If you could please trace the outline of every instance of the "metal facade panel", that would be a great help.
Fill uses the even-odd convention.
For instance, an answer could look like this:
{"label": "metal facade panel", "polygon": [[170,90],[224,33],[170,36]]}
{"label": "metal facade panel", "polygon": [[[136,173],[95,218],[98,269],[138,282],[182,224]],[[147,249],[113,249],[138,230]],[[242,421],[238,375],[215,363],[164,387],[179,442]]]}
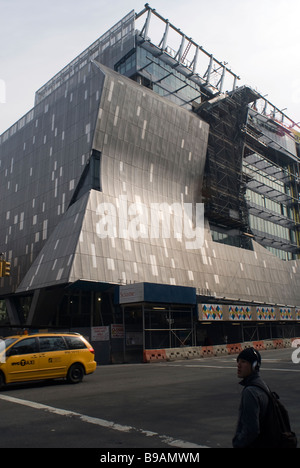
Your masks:
{"label": "metal facade panel", "polygon": [[0,144],[0,168],[1,199],[0,212],[1,219],[0,232],[0,251],[13,261],[10,281],[0,282],[1,292],[5,294],[16,290],[30,266],[42,250],[54,229],[61,229],[60,222],[67,211],[75,189],[90,157],[93,132],[97,116],[103,75],[89,64],[81,69],[81,73],[74,76],[48,96],[34,108],[29,118],[19,120],[19,130]]}
{"label": "metal facade panel", "polygon": [[[33,149],[34,123],[30,123],[25,133],[18,133],[13,143],[17,148],[25,138],[27,151],[13,160],[11,145],[5,158],[6,172],[2,170],[3,183],[18,184],[17,189],[9,188],[10,197],[6,197],[2,214],[7,221],[2,230],[1,241],[10,231],[12,238],[1,248],[12,248],[12,256],[20,261],[19,292],[83,280],[114,284],[140,282],[196,287],[197,291],[205,291],[216,297],[265,302],[299,304],[299,262],[282,262],[254,242],[254,252],[213,242],[207,224],[203,246],[194,250],[187,249],[184,239],[178,239],[171,230],[169,237],[143,235],[151,233],[151,213],[155,220],[159,215],[152,204],[196,203],[201,201],[201,191],[208,136],[208,125],[195,115],[176,106],[130,80],[95,63],[86,69],[85,83],[89,82],[89,93],[78,92],[78,123],[68,107],[62,104],[66,98],[60,93],[59,101],[49,102],[48,117],[44,117],[40,108],[39,123],[44,122],[37,132],[40,146]],[[68,206],[92,149],[101,152],[101,191],[92,190]],[[115,221],[113,235],[101,237],[101,208],[115,209]],[[69,134],[66,127],[52,125],[54,109],[60,109],[63,115],[77,126],[77,131]],[[135,218],[139,220],[140,234],[135,238],[129,234],[127,222]],[[86,98],[92,105],[92,120],[84,104]],[[133,203],[136,211],[126,219],[125,213]],[[34,176],[35,183],[28,183],[28,178],[21,177],[21,173]],[[26,136],[32,131],[32,140]],[[22,258],[16,252],[25,252]],[[144,219],[145,209],[149,216]],[[93,78],[89,81],[89,70]],[[41,137],[45,130],[46,139]],[[24,237],[19,235],[23,229]]]}

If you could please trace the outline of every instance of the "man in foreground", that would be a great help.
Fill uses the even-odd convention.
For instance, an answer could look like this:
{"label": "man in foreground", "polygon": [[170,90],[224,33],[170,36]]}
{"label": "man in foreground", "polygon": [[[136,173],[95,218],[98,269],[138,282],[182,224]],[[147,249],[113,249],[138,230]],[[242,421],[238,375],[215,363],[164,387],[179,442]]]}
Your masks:
{"label": "man in foreground", "polygon": [[259,370],[261,365],[261,357],[259,352],[253,348],[246,348],[237,356],[237,376],[243,380],[239,383],[244,387],[242,394],[239,410],[239,416],[236,431],[232,443],[234,448],[255,448],[262,447],[259,437],[261,429],[267,410],[269,399],[267,393],[256,385],[263,386],[268,392],[268,387],[261,378],[259,374]]}

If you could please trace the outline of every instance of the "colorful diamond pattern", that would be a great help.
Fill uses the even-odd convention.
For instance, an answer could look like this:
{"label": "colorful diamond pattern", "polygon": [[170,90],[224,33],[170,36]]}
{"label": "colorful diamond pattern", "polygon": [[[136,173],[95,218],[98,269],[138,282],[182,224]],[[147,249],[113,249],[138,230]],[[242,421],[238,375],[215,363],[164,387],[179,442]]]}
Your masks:
{"label": "colorful diamond pattern", "polygon": [[257,320],[274,320],[276,319],[276,315],[275,310],[273,307],[258,307],[256,308],[257,316]]}
{"label": "colorful diamond pattern", "polygon": [[232,320],[252,320],[252,318],[251,307],[247,306],[242,306],[230,305],[229,308],[229,318]]}
{"label": "colorful diamond pattern", "polygon": [[202,304],[202,319],[205,320],[223,320],[223,318],[222,305],[214,304]]}

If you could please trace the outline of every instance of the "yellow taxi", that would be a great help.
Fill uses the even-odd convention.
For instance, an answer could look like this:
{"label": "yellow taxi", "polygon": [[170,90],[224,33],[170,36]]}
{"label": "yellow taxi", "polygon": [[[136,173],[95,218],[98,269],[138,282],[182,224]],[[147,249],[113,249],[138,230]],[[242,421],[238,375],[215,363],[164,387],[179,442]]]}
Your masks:
{"label": "yellow taxi", "polygon": [[0,388],[9,383],[61,378],[65,378],[71,383],[80,383],[85,375],[90,374],[94,372],[97,364],[94,359],[94,349],[90,344],[82,335],[75,333],[38,333],[29,335],[11,336],[0,340]]}

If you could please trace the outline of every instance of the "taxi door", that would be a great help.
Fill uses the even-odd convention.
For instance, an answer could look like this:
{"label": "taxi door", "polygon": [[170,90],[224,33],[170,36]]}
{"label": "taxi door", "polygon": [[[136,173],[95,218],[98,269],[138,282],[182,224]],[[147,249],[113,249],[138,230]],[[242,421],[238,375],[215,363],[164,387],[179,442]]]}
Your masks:
{"label": "taxi door", "polygon": [[38,379],[39,369],[39,362],[37,342],[35,337],[28,337],[19,341],[10,348],[7,353],[5,366],[6,380],[7,383],[14,382],[32,380]]}
{"label": "taxi door", "polygon": [[70,358],[70,353],[67,348],[66,344],[62,336],[39,336],[39,356],[40,378],[54,378],[63,377],[66,375]]}

